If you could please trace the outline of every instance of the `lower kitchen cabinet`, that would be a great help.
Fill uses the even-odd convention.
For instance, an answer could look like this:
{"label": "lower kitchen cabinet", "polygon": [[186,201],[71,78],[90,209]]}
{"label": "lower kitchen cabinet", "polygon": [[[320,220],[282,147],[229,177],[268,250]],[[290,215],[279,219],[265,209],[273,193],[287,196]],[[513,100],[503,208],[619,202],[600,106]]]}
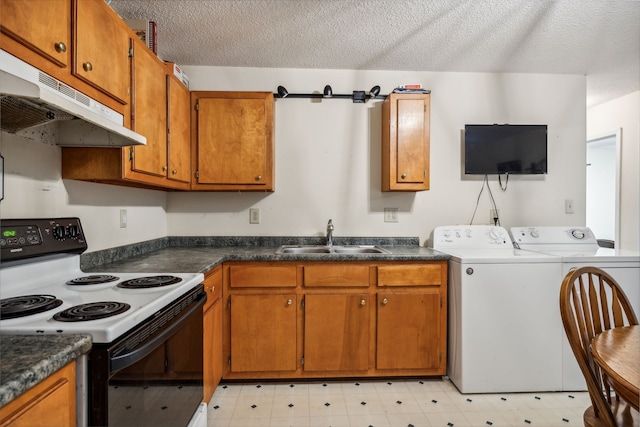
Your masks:
{"label": "lower kitchen cabinet", "polygon": [[212,397],[216,388],[222,377],[222,316],[223,312],[222,307],[222,267],[219,266],[206,276],[204,281],[205,291],[207,294],[207,301],[203,309],[203,378],[204,382],[203,401],[208,403]]}
{"label": "lower kitchen cabinet", "polygon": [[366,372],[368,368],[369,356],[369,339],[370,319],[369,294],[339,294],[337,295],[306,295],[304,301],[304,371],[313,372],[356,371]]}
{"label": "lower kitchen cabinet", "polygon": [[387,376],[438,376],[446,374],[446,327],[447,261],[349,262],[288,262],[230,262],[223,265],[223,296],[226,306],[223,329],[224,339],[223,352],[230,365],[223,367],[223,379],[364,377]]}
{"label": "lower kitchen cabinet", "polygon": [[24,427],[45,426],[76,426],[76,361],[68,364],[23,394],[0,409],[0,426]]}
{"label": "lower kitchen cabinet", "polygon": [[230,371],[235,372],[295,372],[297,367],[296,352],[296,339],[297,315],[296,310],[297,302],[295,294],[269,294],[232,295],[230,301]]}
{"label": "lower kitchen cabinet", "polygon": [[445,356],[441,334],[444,325],[441,314],[441,298],[439,289],[429,292],[405,293],[377,293],[377,324],[376,369],[381,370],[403,370],[418,369],[436,371],[441,367]]}

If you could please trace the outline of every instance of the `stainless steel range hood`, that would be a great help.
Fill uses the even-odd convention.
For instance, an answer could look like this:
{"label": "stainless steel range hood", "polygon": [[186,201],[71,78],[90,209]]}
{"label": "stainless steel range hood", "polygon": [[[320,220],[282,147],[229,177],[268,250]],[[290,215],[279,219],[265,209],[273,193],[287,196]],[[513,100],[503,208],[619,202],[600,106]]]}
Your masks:
{"label": "stainless steel range hood", "polygon": [[0,130],[12,133],[49,122],[58,121],[57,145],[79,147],[114,147],[146,144],[146,138],[123,126],[124,120],[122,115],[106,106],[90,98],[8,53],[0,49]]}

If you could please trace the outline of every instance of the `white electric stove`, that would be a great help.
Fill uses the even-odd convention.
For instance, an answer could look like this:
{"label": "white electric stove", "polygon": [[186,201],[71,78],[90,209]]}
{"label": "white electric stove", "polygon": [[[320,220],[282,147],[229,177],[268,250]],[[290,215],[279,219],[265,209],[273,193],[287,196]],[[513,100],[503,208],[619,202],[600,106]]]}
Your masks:
{"label": "white electric stove", "polygon": [[[202,310],[206,297],[202,283],[205,277],[200,273],[83,273],[80,268],[80,254],[88,248],[79,218],[56,218],[52,219],[3,219],[0,226],[0,334],[27,335],[80,333],[91,335],[93,344],[88,360],[88,401],[79,406],[78,421],[82,424],[97,425],[130,425],[135,414],[135,425],[186,425],[198,410],[202,397]],[[165,354],[159,363],[168,367],[182,365],[190,367],[187,375],[158,371],[146,378],[146,367],[159,354]],[[151,397],[166,392],[173,403],[154,408],[146,402],[145,393]],[[189,339],[189,350],[200,356],[194,357],[187,351],[169,353],[166,349],[177,339]],[[131,412],[131,403],[119,403],[119,397],[127,387],[135,388],[134,394],[140,397]]]}

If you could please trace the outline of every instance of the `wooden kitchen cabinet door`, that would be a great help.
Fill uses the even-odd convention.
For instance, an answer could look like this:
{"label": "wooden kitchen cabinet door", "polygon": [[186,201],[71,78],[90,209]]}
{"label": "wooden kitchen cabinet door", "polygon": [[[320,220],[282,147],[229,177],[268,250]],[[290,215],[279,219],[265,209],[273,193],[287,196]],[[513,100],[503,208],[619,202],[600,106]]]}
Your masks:
{"label": "wooden kitchen cabinet door", "polygon": [[297,313],[297,300],[295,292],[287,294],[260,294],[230,295],[230,372],[267,372],[296,371],[297,367],[296,349]]}
{"label": "wooden kitchen cabinet door", "polygon": [[367,371],[369,358],[369,321],[370,317],[369,294],[339,294],[334,295],[305,295],[304,314],[305,321],[304,332],[304,372]]}
{"label": "wooden kitchen cabinet door", "polygon": [[22,427],[45,426],[66,426],[71,427],[76,426],[76,362],[73,361],[4,406],[0,410],[0,426]]}
{"label": "wooden kitchen cabinet door", "polygon": [[439,288],[433,290],[417,293],[377,293],[377,341],[376,370],[395,370],[414,369],[427,370],[434,375],[444,374],[445,346],[446,311],[443,313]]}
{"label": "wooden kitchen cabinet door", "polygon": [[430,94],[390,94],[384,102],[382,108],[382,191],[421,191],[429,189],[430,136]]}
{"label": "wooden kitchen cabinet door", "polygon": [[192,190],[249,191],[274,191],[273,114],[274,94],[267,92],[192,92],[191,97],[194,113],[192,121],[193,136],[192,147],[193,164],[195,168],[195,178],[192,183]]}
{"label": "wooden kitchen cabinet door", "polygon": [[73,74],[82,80],[112,97],[121,103],[126,104],[130,102],[130,85],[131,77],[129,51],[131,39],[126,25],[110,7],[102,0],[74,0],[73,38],[74,38],[75,55],[73,67]]}
{"label": "wooden kitchen cabinet door", "polygon": [[[27,47],[35,53],[61,68],[68,68],[70,63],[71,47],[71,0],[0,0],[0,28],[3,33]],[[37,60],[29,58],[22,58],[35,66],[39,65]]]}
{"label": "wooden kitchen cabinet door", "polygon": [[203,309],[203,401],[208,403],[221,379],[222,375],[222,370],[223,350],[222,345],[223,339],[222,312],[222,269],[219,265],[210,273],[206,275],[204,282],[205,291],[207,294],[207,301]]}
{"label": "wooden kitchen cabinet door", "polygon": [[147,138],[147,144],[143,146],[135,146],[130,148],[133,152],[131,163],[131,171],[154,176],[165,178],[168,170],[167,157],[167,91],[165,72],[164,66],[154,54],[141,43],[136,43],[134,47],[134,102],[132,110],[132,129],[136,132],[143,135]]}
{"label": "wooden kitchen cabinet door", "polygon": [[190,90],[171,74],[167,75],[167,107],[168,163],[167,179],[170,180],[190,184],[191,176],[190,120]]}

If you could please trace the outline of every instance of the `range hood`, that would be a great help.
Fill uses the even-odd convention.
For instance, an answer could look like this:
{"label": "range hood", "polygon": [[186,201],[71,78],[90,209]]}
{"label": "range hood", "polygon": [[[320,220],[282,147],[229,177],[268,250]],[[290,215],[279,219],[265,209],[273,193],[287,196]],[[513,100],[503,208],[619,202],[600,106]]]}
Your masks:
{"label": "range hood", "polygon": [[114,147],[146,144],[146,138],[123,126],[124,118],[121,114],[85,95],[8,53],[0,49],[0,130],[13,133],[35,126],[51,122],[58,121],[57,145],[77,147]]}

